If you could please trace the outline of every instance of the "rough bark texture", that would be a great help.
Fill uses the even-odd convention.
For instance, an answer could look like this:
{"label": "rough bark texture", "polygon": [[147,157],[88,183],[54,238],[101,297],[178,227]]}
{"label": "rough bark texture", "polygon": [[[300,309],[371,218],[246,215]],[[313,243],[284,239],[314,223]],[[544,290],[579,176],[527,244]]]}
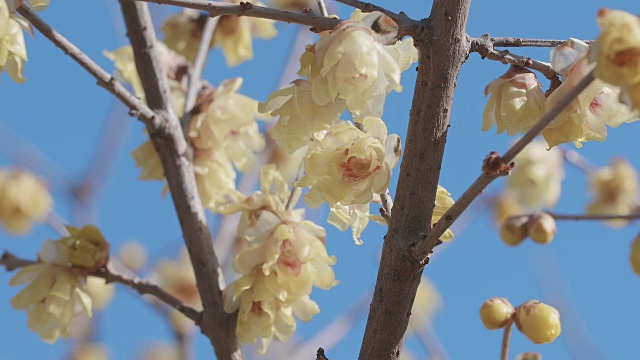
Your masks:
{"label": "rough bark texture", "polygon": [[403,337],[407,327],[416,291],[420,282],[423,266],[412,257],[411,250],[419,240],[420,234],[429,232],[446,139],[456,79],[461,66],[469,54],[470,42],[465,32],[470,0],[435,0],[430,17],[423,21],[423,26],[414,38],[420,53],[417,78],[405,147],[390,227],[385,239],[376,285],[359,358],[363,360],[380,359],[397,359],[402,347]]}
{"label": "rough bark texture", "polygon": [[180,122],[171,106],[168,83],[155,48],[156,37],[148,8],[146,3],[121,0],[120,2],[128,32],[134,52],[136,66],[141,79],[149,107],[161,118],[157,127],[152,123],[147,123],[147,129],[154,146],[160,157],[183,233],[184,238],[196,276],[197,283],[204,309],[200,327],[202,332],[210,339],[218,360],[238,360],[243,358],[235,333],[236,316],[224,313],[221,287],[225,286],[219,272],[219,263],[214,251],[202,204],[198,195],[193,166],[188,155],[189,147],[182,133]]}

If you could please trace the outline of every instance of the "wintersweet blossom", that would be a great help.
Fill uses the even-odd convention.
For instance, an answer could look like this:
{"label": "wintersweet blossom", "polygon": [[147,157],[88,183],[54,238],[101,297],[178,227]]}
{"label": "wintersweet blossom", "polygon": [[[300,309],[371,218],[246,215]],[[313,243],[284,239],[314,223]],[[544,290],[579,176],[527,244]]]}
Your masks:
{"label": "wintersweet blossom", "polygon": [[[436,224],[441,218],[449,209],[455,203],[450,194],[445,188],[440,185],[438,185],[436,196],[436,200],[432,217],[432,224]],[[449,228],[440,236],[439,240],[444,241],[452,241],[454,234]]]}
{"label": "wintersweet blossom", "polygon": [[515,166],[507,178],[507,190],[515,199],[518,205],[533,211],[542,208],[553,208],[556,204],[559,198],[561,191],[561,184],[564,177],[563,163],[563,156],[561,150],[554,148],[547,151],[545,142],[539,139],[533,141],[523,149],[521,153],[517,155],[514,160]]}
{"label": "wintersweet blossom", "polygon": [[597,21],[602,32],[595,43],[591,59],[597,61],[596,74],[600,79],[612,85],[621,86],[620,100],[633,109],[640,110],[640,17],[620,10],[601,9],[598,13]]}
{"label": "wintersweet blossom", "polygon": [[73,266],[86,269],[90,271],[97,270],[105,266],[109,259],[110,249],[110,245],[104,237],[99,229],[93,225],[89,225],[78,228],[66,225],[66,228],[70,235],[62,238],[59,241],[67,246],[69,261]]}
{"label": "wintersweet blossom", "polygon": [[2,0],[0,3],[0,74],[4,69],[15,83],[23,83],[26,79],[23,75],[24,62],[27,60],[27,54],[24,36],[23,29],[32,34],[32,30],[30,24],[24,19],[11,12],[16,9],[10,8],[6,1]]}
{"label": "wintersweet blossom", "polygon": [[11,286],[30,284],[20,291],[11,301],[13,308],[17,310],[25,310],[28,314],[27,324],[31,330],[38,332],[41,339],[46,342],[53,343],[60,337],[70,336],[68,328],[75,315],[83,313],[91,317],[92,311],[92,305],[91,298],[84,288],[86,277],[79,271],[69,266],[69,250],[63,243],[46,240],[40,251],[37,263],[23,267],[10,281]]}
{"label": "wintersweet blossom", "polygon": [[[634,167],[623,159],[619,158],[613,160],[610,166],[602,168],[589,175],[589,184],[590,190],[594,195],[593,200],[589,202],[586,210],[588,214],[597,215],[625,215],[633,212],[638,211],[638,196],[640,186],[638,182],[638,174]],[[628,221],[620,219],[621,220],[611,220],[607,223],[613,226],[624,226]]]}
{"label": "wintersweet blossom", "polygon": [[319,106],[325,106],[339,97],[346,100],[346,105],[356,121],[361,121],[366,115],[382,116],[385,97],[392,90],[401,92],[400,73],[417,60],[418,54],[410,38],[398,45],[390,47],[383,45],[393,39],[397,33],[397,24],[387,16],[376,11],[364,17],[361,21],[343,21],[332,30],[322,33],[317,43],[310,45],[300,59],[301,67],[298,75],[306,76],[312,87],[312,99]]}
{"label": "wintersweet blossom", "polygon": [[359,245],[364,244],[361,239],[362,233],[367,226],[370,219],[386,225],[386,220],[379,215],[370,214],[370,203],[360,204],[356,204],[345,206],[338,203],[330,208],[330,213],[327,219],[328,223],[335,226],[342,231],[344,231],[350,227],[352,228],[352,235],[355,243]]}
{"label": "wintersweet blossom", "polygon": [[[270,39],[278,35],[273,20],[252,17],[231,15],[225,15],[220,18],[213,35],[212,43],[214,47],[221,47],[228,66],[235,66],[245,61],[253,58],[253,50],[252,37],[256,37],[266,39]],[[256,0],[251,3],[258,6],[266,6],[261,1]],[[239,4],[241,0],[233,0],[229,3]]]}
{"label": "wintersweet blossom", "polygon": [[168,17],[162,25],[161,30],[164,34],[163,42],[171,49],[184,56],[189,62],[193,63],[195,59],[200,44],[205,23],[208,17],[206,13],[191,9],[183,9],[183,11]]}
{"label": "wintersweet blossom", "polygon": [[316,132],[328,130],[339,118],[346,109],[346,104],[343,99],[337,98],[321,106],[314,102],[312,96],[312,86],[309,81],[298,79],[290,84],[271,94],[266,102],[260,103],[258,108],[260,112],[279,117],[278,121],[269,132],[278,145],[286,151],[291,153],[307,145],[313,138]]}
{"label": "wintersweet blossom", "polygon": [[491,95],[483,113],[483,121],[482,130],[487,131],[497,124],[497,134],[506,131],[508,135],[513,135],[525,133],[541,118],[544,113],[545,96],[535,74],[527,69],[513,64],[507,72],[487,85],[484,91],[485,96]]}
{"label": "wintersweet blossom", "polygon": [[25,170],[0,170],[0,224],[9,232],[16,234],[24,234],[30,231],[34,222],[40,222],[45,221],[53,206],[53,200],[44,182],[32,173]]}
{"label": "wintersweet blossom", "polygon": [[376,193],[383,193],[388,187],[391,175],[391,169],[397,164],[400,154],[400,138],[394,134],[387,136],[387,129],[383,121],[376,117],[365,117],[362,124],[365,131],[360,130],[350,123],[342,122],[332,127],[322,140],[315,142],[308,150],[304,162],[305,176],[297,182],[295,186],[310,187],[310,191],[305,196],[305,200],[310,207],[318,207],[324,200],[332,207],[338,203],[342,205],[363,204],[368,203]]}
{"label": "wintersweet blossom", "polygon": [[[550,147],[563,143],[573,142],[576,147],[581,147],[583,142],[590,141],[604,141],[607,136],[607,125],[615,128],[626,122],[634,121],[627,107],[617,101],[619,89],[596,79],[553,121],[543,130],[542,134]],[[549,95],[546,101],[547,112],[585,77],[596,65],[587,62],[588,45],[576,39],[571,39],[552,50],[551,55],[551,64],[554,70],[562,75],[562,84]]]}

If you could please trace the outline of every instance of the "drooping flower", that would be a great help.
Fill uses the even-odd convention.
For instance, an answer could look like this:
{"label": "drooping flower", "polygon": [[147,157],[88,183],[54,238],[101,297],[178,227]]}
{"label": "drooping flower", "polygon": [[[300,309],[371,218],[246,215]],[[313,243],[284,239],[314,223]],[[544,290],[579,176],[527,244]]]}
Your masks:
{"label": "drooping flower", "polygon": [[[607,126],[616,128],[625,122],[634,121],[627,107],[617,101],[619,89],[608,85],[600,80],[596,79],[571,102],[560,115],[543,130],[542,134],[550,148],[562,143],[573,142],[576,147],[581,147],[583,142],[592,141],[604,141],[607,136]],[[571,39],[551,51],[551,64],[554,70],[562,75],[562,84],[547,97],[546,104],[547,112],[554,106],[594,68],[596,64],[589,64],[587,60],[588,45],[576,39]]]}
{"label": "drooping flower", "polygon": [[305,80],[299,79],[271,94],[266,102],[259,104],[259,112],[268,113],[272,116],[279,116],[278,121],[269,132],[278,145],[288,152],[291,153],[305,146],[313,139],[314,133],[327,130],[338,120],[347,107],[343,99],[338,98],[321,106],[314,102],[312,96],[312,84]]}
{"label": "drooping flower", "polygon": [[[596,171],[589,176],[590,189],[594,196],[593,200],[588,204],[586,210],[588,214],[597,215],[623,215],[638,211],[638,196],[640,186],[638,182],[638,173],[626,160],[618,158],[613,160],[610,166],[602,168]],[[624,226],[628,221],[620,219],[606,222],[613,226]]]}
{"label": "drooping flower", "polygon": [[536,210],[542,208],[553,208],[558,201],[561,191],[561,184],[564,177],[563,162],[563,156],[561,150],[557,149],[547,150],[544,141],[539,140],[535,140],[525,147],[521,153],[514,158],[515,166],[507,179],[507,190],[515,199],[520,206],[532,210]]}
{"label": "drooping flower", "polygon": [[28,21],[11,12],[15,9],[11,9],[5,0],[0,1],[0,74],[4,69],[15,83],[23,83],[26,79],[23,75],[24,63],[27,59],[27,54],[24,36],[23,29],[33,34],[31,27]]}
{"label": "drooping flower", "polygon": [[343,21],[332,30],[323,33],[317,43],[308,46],[301,58],[300,76],[306,76],[312,87],[312,99],[320,107],[335,101],[339,97],[346,100],[346,105],[356,121],[360,121],[368,115],[380,117],[383,111],[385,97],[392,90],[401,92],[400,73],[417,60],[417,51],[410,39],[389,49],[383,44],[390,43],[394,44],[398,28],[394,21],[379,12],[374,12],[364,17],[361,21]]}
{"label": "drooping flower", "polygon": [[388,187],[391,175],[391,170],[397,163],[400,153],[400,141],[398,136],[394,134],[387,136],[386,126],[380,118],[372,117],[366,117],[363,121],[363,132],[350,123],[344,121],[332,127],[322,140],[315,142],[313,146],[309,146],[304,162],[305,176],[297,182],[295,186],[310,187],[309,193],[305,195],[305,200],[310,207],[317,207],[325,200],[331,207],[339,203],[344,206],[355,204],[365,204],[372,200],[374,194],[385,192]]}
{"label": "drooping flower", "polygon": [[386,225],[386,220],[379,215],[374,215],[370,214],[370,203],[360,204],[356,204],[345,206],[338,203],[330,208],[330,213],[327,221],[342,231],[344,231],[350,227],[352,228],[352,235],[355,243],[359,245],[364,244],[361,239],[362,233],[368,224],[369,220],[373,220]]}
{"label": "drooping flower", "polygon": [[13,307],[17,310],[25,310],[28,314],[28,325],[31,330],[38,332],[41,339],[46,342],[53,343],[60,337],[69,337],[68,327],[76,314],[83,313],[91,317],[92,309],[91,298],[84,289],[86,278],[80,271],[69,266],[69,250],[63,243],[46,240],[39,253],[39,262],[23,267],[10,281],[10,286],[17,286],[29,283],[29,285],[19,292],[11,301]]}
{"label": "drooping flower", "polygon": [[591,59],[597,61],[596,74],[602,80],[610,84],[623,87],[619,99],[633,109],[640,110],[640,17],[620,10],[600,9],[597,19],[602,32],[595,43]]}
{"label": "drooping flower", "polygon": [[497,134],[506,131],[509,136],[527,132],[544,114],[544,108],[545,96],[534,73],[520,66],[512,65],[506,73],[487,85],[484,92],[486,96],[491,95],[483,113],[483,121],[482,130],[487,131],[497,124]]}
{"label": "drooping flower", "polygon": [[0,222],[7,231],[16,234],[24,234],[30,231],[34,222],[40,222],[45,221],[53,206],[53,200],[44,182],[32,173],[25,170],[0,170]]}

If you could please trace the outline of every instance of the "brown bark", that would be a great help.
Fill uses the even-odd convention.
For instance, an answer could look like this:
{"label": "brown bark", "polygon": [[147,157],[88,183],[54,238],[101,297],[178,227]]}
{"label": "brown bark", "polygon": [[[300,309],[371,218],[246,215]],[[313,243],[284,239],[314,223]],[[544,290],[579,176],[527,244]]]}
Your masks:
{"label": "brown bark", "polygon": [[465,32],[470,0],[435,0],[429,17],[413,38],[420,53],[417,77],[406,142],[390,227],[385,239],[375,291],[371,306],[359,359],[363,360],[378,359],[397,359],[402,347],[403,337],[407,327],[416,291],[420,282],[423,266],[412,257],[412,249],[419,240],[421,234],[428,233],[435,202],[436,191],[439,178],[457,75],[461,66],[469,55],[470,41]]}

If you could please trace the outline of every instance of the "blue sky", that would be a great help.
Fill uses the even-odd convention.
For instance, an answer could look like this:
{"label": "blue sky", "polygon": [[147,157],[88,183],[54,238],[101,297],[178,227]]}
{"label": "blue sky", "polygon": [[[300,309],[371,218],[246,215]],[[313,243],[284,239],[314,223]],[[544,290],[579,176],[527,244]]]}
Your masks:
{"label": "blue sky", "polygon": [[[501,333],[486,331],[478,319],[478,310],[483,301],[492,296],[507,296],[515,305],[536,298],[562,308],[564,332],[554,344],[536,346],[517,332],[513,333],[511,354],[537,350],[549,359],[571,359],[569,348],[587,332],[589,344],[579,343],[573,359],[632,359],[640,323],[640,278],[633,274],[628,263],[629,244],[638,231],[636,223],[619,230],[598,223],[560,222],[555,242],[545,247],[528,242],[514,249],[501,243],[481,199],[461,221],[465,226],[426,268],[425,275],[433,279],[445,302],[433,325],[451,359],[498,358]],[[6,139],[9,131],[36,147],[62,171],[36,166],[51,183],[57,211],[68,219],[73,219],[62,173],[76,179],[86,174],[108,119],[126,132],[120,145],[115,144],[111,153],[117,160],[98,199],[98,210],[93,218],[116,249],[124,242],[134,238],[146,244],[153,259],[176,257],[181,245],[181,233],[169,198],[161,198],[162,184],[136,181],[138,172],[129,153],[143,141],[143,126],[96,83],[94,79],[38,33],[27,41],[29,60],[26,64],[27,83],[16,86],[5,73],[0,80],[0,139]],[[485,100],[482,93],[485,85],[506,71],[506,66],[471,55],[460,73],[440,182],[457,198],[479,174],[481,161],[492,150],[503,152],[513,138],[480,131]],[[597,33],[594,13],[603,6],[640,13],[640,3],[629,1],[580,1],[553,1],[519,2],[498,0],[472,2],[468,34],[563,39],[570,37],[593,39]],[[330,254],[337,255],[336,276],[342,282],[331,291],[315,290],[312,296],[323,310],[309,323],[298,323],[298,337],[310,338],[365,295],[375,282],[377,258],[385,229],[373,223],[364,235],[365,245],[356,246],[349,235],[328,226],[327,246]],[[114,66],[102,54],[103,50],[112,50],[126,43],[116,0],[89,1],[80,6],[54,0],[42,17],[109,72]],[[129,289],[120,287],[113,303],[100,317],[99,339],[109,346],[113,360],[133,358],[146,343],[172,339],[165,323]],[[212,51],[204,77],[215,85],[226,78],[244,76],[243,94],[263,101],[277,86],[298,26],[278,23],[279,36],[271,41],[255,41],[255,59],[235,68],[227,69],[219,49]],[[7,287],[10,275],[0,270],[0,360],[41,358],[63,359],[69,344],[63,340],[52,346],[41,342],[26,326],[26,313],[11,310],[9,300],[19,289]],[[640,134],[640,123],[610,129],[606,143],[588,142],[579,152],[600,167],[616,156],[626,157],[636,168],[640,168],[636,140]],[[404,93],[388,95],[383,116],[391,132],[405,136],[415,74],[411,69],[403,75]],[[588,199],[586,177],[568,166],[558,212],[581,213]],[[0,231],[0,246],[24,257],[34,257],[44,239],[58,236],[43,224],[26,237],[13,237]],[[330,359],[356,359],[365,324],[363,317],[342,341],[326,353]],[[430,8],[422,2],[397,2],[388,0],[377,3],[415,18],[427,17]],[[0,143],[0,166],[24,163],[24,148]],[[195,350],[198,358],[212,358],[208,340],[198,335]],[[516,53],[547,61],[549,49],[513,49]],[[153,6],[157,26],[175,8]],[[406,344],[419,359],[425,356],[417,341],[410,337]],[[325,225],[326,209],[308,214],[311,219]],[[351,10],[340,6],[340,16],[347,17]],[[501,189],[498,181],[486,193]],[[602,357],[588,347],[597,348]]]}

